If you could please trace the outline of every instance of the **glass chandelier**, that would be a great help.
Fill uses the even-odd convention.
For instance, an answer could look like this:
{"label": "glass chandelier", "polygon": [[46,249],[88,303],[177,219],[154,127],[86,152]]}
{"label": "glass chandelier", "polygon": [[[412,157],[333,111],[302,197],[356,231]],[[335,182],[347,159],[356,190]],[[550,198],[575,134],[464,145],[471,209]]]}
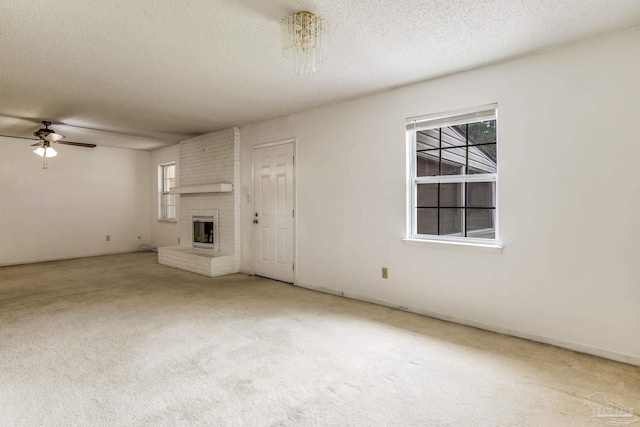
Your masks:
{"label": "glass chandelier", "polygon": [[309,12],[303,11],[284,17],[281,22],[282,44],[282,49],[284,57],[293,63],[294,72],[299,75],[310,75],[315,72],[317,64],[323,61],[326,56],[327,24],[325,20]]}

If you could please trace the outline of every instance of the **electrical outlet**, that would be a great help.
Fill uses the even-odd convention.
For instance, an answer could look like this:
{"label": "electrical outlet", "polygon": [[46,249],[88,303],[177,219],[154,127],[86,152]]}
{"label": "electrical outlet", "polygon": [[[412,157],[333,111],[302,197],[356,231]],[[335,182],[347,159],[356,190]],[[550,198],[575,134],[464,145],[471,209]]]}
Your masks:
{"label": "electrical outlet", "polygon": [[382,277],[383,279],[387,279],[388,277],[388,268],[384,267],[383,269],[382,267]]}
{"label": "electrical outlet", "polygon": [[106,241],[110,241],[110,235],[106,235]]}

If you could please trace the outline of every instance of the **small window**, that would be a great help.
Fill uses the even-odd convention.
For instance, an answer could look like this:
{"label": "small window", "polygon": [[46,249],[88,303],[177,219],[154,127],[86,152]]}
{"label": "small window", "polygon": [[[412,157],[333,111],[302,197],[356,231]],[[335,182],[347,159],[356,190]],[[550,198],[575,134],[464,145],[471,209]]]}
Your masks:
{"label": "small window", "polygon": [[159,214],[158,218],[162,220],[172,221],[176,221],[176,194],[169,194],[169,190],[176,186],[176,167],[175,163],[160,164],[158,168],[159,186]]}
{"label": "small window", "polygon": [[407,119],[407,139],[410,155],[408,190],[408,237],[412,238],[492,243],[498,240],[497,202],[497,104],[469,110]]}

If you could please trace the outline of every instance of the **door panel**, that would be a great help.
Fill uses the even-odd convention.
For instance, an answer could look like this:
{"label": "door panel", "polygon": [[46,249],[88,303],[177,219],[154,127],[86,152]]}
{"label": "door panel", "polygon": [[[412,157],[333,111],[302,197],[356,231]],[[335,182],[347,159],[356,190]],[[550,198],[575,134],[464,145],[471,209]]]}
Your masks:
{"label": "door panel", "polygon": [[285,216],[286,208],[286,174],[278,174],[277,179],[277,212],[277,216]]}
{"label": "door panel", "polygon": [[293,271],[294,221],[293,217],[294,201],[294,167],[293,163],[294,143],[287,143],[268,147],[259,148],[254,151],[254,201],[256,225],[254,227],[254,272],[258,275],[292,283],[294,275]]}
{"label": "door panel", "polygon": [[270,190],[270,183],[269,176],[262,176],[260,190],[262,194],[260,198],[261,202],[261,211],[265,217],[269,215]]}
{"label": "door panel", "polygon": [[277,231],[277,245],[276,243],[277,251],[277,264],[286,264],[286,258],[287,253],[286,246],[286,236],[287,234],[285,229],[279,228]]}
{"label": "door panel", "polygon": [[270,262],[269,251],[269,229],[267,228],[261,227],[260,242],[260,261]]}

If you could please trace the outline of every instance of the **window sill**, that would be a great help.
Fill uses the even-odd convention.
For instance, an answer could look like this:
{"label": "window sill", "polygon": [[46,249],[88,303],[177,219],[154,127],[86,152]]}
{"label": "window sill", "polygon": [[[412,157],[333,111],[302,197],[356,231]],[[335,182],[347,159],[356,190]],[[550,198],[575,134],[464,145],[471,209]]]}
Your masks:
{"label": "window sill", "polygon": [[427,246],[450,249],[456,249],[477,252],[496,254],[502,254],[504,246],[497,244],[486,244],[440,240],[418,239],[404,238],[402,240],[405,246]]}
{"label": "window sill", "polygon": [[168,219],[158,218],[157,220],[158,222],[173,223],[177,223],[177,219]]}

